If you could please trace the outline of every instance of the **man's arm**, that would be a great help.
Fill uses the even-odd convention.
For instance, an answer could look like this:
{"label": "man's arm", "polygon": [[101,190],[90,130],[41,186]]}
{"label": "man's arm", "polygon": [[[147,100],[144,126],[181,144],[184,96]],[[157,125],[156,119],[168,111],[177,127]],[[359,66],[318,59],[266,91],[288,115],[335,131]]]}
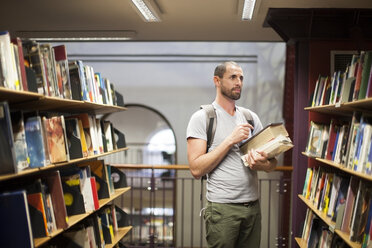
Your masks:
{"label": "man's arm", "polygon": [[242,124],[237,126],[234,130],[229,136],[225,138],[223,142],[210,152],[206,154],[207,147],[207,143],[204,139],[188,138],[187,143],[187,151],[190,170],[193,176],[198,179],[199,178],[210,172],[215,168],[216,168],[229,151],[233,145],[238,143],[248,138],[249,133],[249,129],[254,128],[249,124]]}

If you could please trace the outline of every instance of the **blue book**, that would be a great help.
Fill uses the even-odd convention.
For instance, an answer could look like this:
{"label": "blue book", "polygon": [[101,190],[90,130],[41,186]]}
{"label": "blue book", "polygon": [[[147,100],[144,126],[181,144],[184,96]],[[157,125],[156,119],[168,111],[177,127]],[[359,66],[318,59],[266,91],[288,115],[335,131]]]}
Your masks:
{"label": "blue book", "polygon": [[1,128],[0,136],[0,174],[4,174],[13,173],[17,172],[17,169],[14,148],[14,141],[10,113],[8,103],[4,101],[5,102],[0,102],[0,130]]}
{"label": "blue book", "polygon": [[45,143],[43,131],[42,124],[40,116],[36,116],[32,117],[28,117],[25,123],[26,140],[28,153],[30,160],[30,167],[33,168],[46,166],[47,162],[45,151]]}
{"label": "blue book", "polygon": [[23,189],[22,191],[17,191],[4,193],[0,194],[0,219],[2,220],[0,226],[0,238],[2,247],[21,247],[23,248],[34,247],[33,240],[29,211],[26,193]]}
{"label": "blue book", "polygon": [[26,136],[25,134],[24,121],[23,112],[21,111],[12,111],[11,114],[12,127],[13,131],[14,143],[16,159],[17,169],[18,172],[27,169],[29,166],[29,160],[27,150]]}

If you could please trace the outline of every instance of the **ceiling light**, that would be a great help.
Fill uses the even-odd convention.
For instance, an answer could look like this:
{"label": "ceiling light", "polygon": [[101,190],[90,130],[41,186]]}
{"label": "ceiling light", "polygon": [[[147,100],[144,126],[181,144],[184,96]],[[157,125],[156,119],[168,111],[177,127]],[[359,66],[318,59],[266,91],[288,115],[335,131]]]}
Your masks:
{"label": "ceiling light", "polygon": [[154,1],[150,0],[131,0],[134,5],[146,22],[159,22],[161,21],[157,11],[159,11],[157,4]]}
{"label": "ceiling light", "polygon": [[133,39],[136,35],[136,32],[131,30],[70,30],[46,30],[40,31],[35,30],[31,31],[16,31],[15,36],[28,39],[40,41],[50,41],[48,42],[57,41],[124,41]]}
{"label": "ceiling light", "polygon": [[250,20],[252,19],[253,13],[255,6],[255,4],[256,0],[244,0],[242,11],[242,19],[243,21]]}

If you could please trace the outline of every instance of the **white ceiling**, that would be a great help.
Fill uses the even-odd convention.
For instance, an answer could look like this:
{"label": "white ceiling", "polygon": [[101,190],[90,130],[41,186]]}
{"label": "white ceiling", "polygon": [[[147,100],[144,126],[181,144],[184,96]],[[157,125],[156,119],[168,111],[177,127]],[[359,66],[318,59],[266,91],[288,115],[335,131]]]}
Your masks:
{"label": "white ceiling", "polygon": [[128,32],[135,33],[133,40],[148,41],[282,41],[281,37],[270,27],[262,27],[269,8],[372,8],[372,0],[257,0],[253,21],[241,21],[238,14],[238,0],[156,0],[161,12],[162,23],[146,23],[137,13],[133,7],[130,0],[64,0],[60,1],[46,0],[3,0],[1,3],[0,30],[9,30],[13,36],[28,37],[32,36],[45,37],[67,37],[71,31],[74,36],[99,36],[108,37],[112,36],[119,37]]}

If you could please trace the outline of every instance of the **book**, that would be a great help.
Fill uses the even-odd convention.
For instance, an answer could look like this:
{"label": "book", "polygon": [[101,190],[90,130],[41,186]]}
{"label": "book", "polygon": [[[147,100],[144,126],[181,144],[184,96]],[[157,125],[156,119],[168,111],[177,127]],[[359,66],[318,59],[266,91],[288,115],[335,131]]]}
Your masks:
{"label": "book", "polygon": [[49,118],[43,117],[43,121],[45,126],[47,142],[50,158],[51,163],[55,163],[67,161],[68,157],[66,153],[66,149],[63,126],[62,125],[62,120],[61,116],[56,116]]}
{"label": "book", "polygon": [[4,174],[13,173],[17,172],[18,170],[14,148],[14,140],[11,119],[8,102],[0,102],[0,127],[2,131],[0,133],[0,159],[1,163],[0,170],[0,174]]}
{"label": "book", "polygon": [[360,180],[357,194],[353,210],[352,217],[350,225],[350,239],[351,241],[361,243],[367,222],[371,197],[372,190],[365,184],[363,180]]}
{"label": "book", "polygon": [[78,118],[66,118],[65,121],[66,128],[66,132],[68,148],[70,156],[70,159],[73,159],[82,158],[83,156],[82,144],[79,125],[78,122]]}
{"label": "book", "polygon": [[284,123],[273,123],[268,125],[259,132],[251,137],[246,141],[240,145],[240,150],[242,154],[247,154],[249,150],[268,151],[269,158],[276,156],[282,152],[286,151],[292,148],[293,146],[288,133],[283,124]]}
{"label": "book", "polygon": [[355,177],[351,177],[347,193],[345,205],[344,216],[342,221],[340,230],[346,233],[350,233],[350,226],[354,204],[358,189],[359,182],[359,178]]}
{"label": "book", "polygon": [[16,154],[17,171],[19,172],[24,170],[28,168],[29,166],[29,159],[27,151],[27,146],[25,130],[24,123],[23,112],[21,111],[12,111],[11,114],[12,128],[14,140],[15,156]]}
{"label": "book", "polygon": [[72,99],[70,76],[68,62],[66,49],[65,45],[59,45],[53,47],[56,63],[56,68],[58,77],[59,76],[58,80],[59,84],[59,88],[62,88],[62,93],[64,98],[68,99]]}
{"label": "book", "polygon": [[0,34],[0,56],[1,66],[0,70],[1,72],[0,81],[0,85],[10,89],[16,90],[20,90],[20,85],[16,68],[13,45],[11,44],[10,35],[8,31],[1,31]]}
{"label": "book", "polygon": [[361,79],[361,82],[358,96],[357,97],[358,100],[364,99],[366,98],[368,85],[370,74],[372,62],[372,51],[366,51],[364,57]]}
{"label": "book", "polygon": [[22,42],[20,38],[18,37],[16,37],[11,40],[13,44],[17,47],[17,59],[18,63],[17,63],[19,70],[19,78],[22,88],[22,90],[27,91],[28,91],[28,84],[26,75],[26,71],[24,62],[24,58]]}
{"label": "book", "polygon": [[23,190],[18,191],[14,191],[2,193],[0,195],[0,209],[1,229],[0,235],[1,245],[4,247],[29,247],[33,248],[34,244],[31,223],[29,210],[28,205],[26,192]]}
{"label": "book", "polygon": [[60,229],[66,229],[68,226],[67,222],[68,218],[65,202],[61,179],[59,171],[53,171],[47,173],[44,178],[47,184],[51,197],[53,205],[53,210],[55,218],[57,228]]}
{"label": "book", "polygon": [[[316,157],[321,157],[321,156],[323,152],[322,146],[323,148],[323,141],[324,143],[325,139],[323,136],[324,125],[311,121],[310,123],[310,127],[308,140],[307,145],[305,149],[305,152],[311,156]],[[327,139],[325,140],[328,140],[328,136],[327,134]]]}
{"label": "book", "polygon": [[50,94],[50,90],[46,77],[46,67],[45,62],[42,56],[40,48],[40,44],[38,42],[31,40],[25,40],[23,41],[24,53],[25,61],[29,64],[35,75],[35,76],[37,88],[37,93],[49,96]]}
{"label": "book", "polygon": [[70,175],[67,173],[69,175],[64,175],[65,171],[64,169],[61,173],[62,186],[65,200],[66,208],[68,216],[76,215],[78,214],[82,214],[86,212],[83,195],[81,191],[80,181],[80,177],[79,173]]}

